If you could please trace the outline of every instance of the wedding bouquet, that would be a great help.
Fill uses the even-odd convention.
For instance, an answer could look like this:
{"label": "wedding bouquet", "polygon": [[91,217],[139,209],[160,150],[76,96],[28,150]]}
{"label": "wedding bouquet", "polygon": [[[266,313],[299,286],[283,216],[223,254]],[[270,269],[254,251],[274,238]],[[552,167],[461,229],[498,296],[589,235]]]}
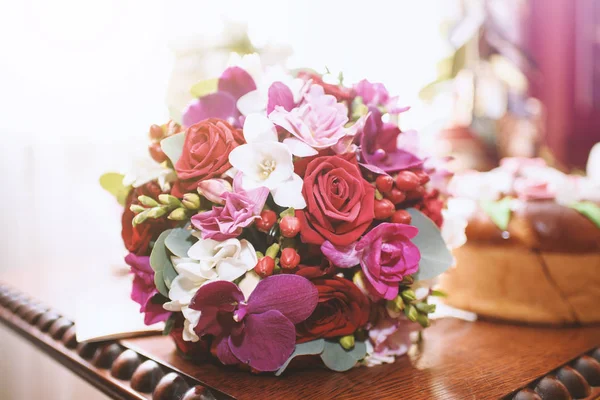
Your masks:
{"label": "wedding bouquet", "polygon": [[191,91],[198,98],[184,110],[182,121],[150,127],[150,158],[125,175],[110,173],[102,176],[100,183],[123,203],[122,238],[129,253],[125,259],[133,274],[132,299],[139,303],[147,324],[166,321],[165,333],[172,336],[183,355],[197,361],[215,359],[226,365],[242,365],[254,372],[270,371],[280,375],[291,361],[317,360],[334,371],[344,371],[356,366],[389,363],[409,349],[411,334],[427,326],[435,305],[428,302],[429,296],[437,294],[428,283],[454,263],[440,229],[449,230],[448,241],[460,240],[450,220],[444,221],[443,189],[448,173],[421,153],[416,132],[400,130],[396,121],[408,108],[399,107],[383,85],[364,80],[349,88],[311,71],[290,72],[279,68],[264,69],[228,67],[219,78],[198,83]]}

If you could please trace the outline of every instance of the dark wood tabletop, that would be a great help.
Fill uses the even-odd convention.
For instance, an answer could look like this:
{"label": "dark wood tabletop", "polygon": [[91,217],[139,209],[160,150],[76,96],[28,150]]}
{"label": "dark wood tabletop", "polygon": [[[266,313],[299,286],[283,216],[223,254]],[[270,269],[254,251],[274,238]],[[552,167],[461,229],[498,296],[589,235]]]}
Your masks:
{"label": "dark wood tabletop", "polygon": [[234,369],[227,369],[211,364],[194,364],[179,357],[169,337],[155,336],[99,343],[76,343],[72,321],[27,295],[7,285],[0,284],[0,321],[104,392],[117,399],[208,399],[212,398],[261,399],[446,399],[594,399],[600,397],[600,326],[557,328],[523,326],[482,321],[468,322],[452,319],[437,320],[425,333],[423,343],[393,364],[370,368],[362,367],[343,373],[312,369],[287,371],[282,377],[258,376]]}

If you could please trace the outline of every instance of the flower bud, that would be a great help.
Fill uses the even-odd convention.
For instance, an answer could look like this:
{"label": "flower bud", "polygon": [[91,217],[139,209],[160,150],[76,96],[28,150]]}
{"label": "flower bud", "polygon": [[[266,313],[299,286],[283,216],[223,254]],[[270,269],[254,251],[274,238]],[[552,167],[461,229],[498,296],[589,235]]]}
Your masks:
{"label": "flower bud", "polygon": [[403,202],[406,198],[406,197],[405,193],[396,188],[392,188],[390,192],[384,194],[384,197],[388,199],[394,204],[399,204]]}
{"label": "flower bud", "polygon": [[138,201],[143,205],[147,207],[154,207],[159,206],[158,202],[150,197],[145,195],[142,195],[138,197]]}
{"label": "flower bud", "polygon": [[161,144],[157,142],[153,142],[155,143],[151,143],[148,147],[148,150],[153,160],[159,163],[161,163],[167,160],[167,156],[166,155],[163,151],[160,145]]}
{"label": "flower bud", "polygon": [[430,321],[427,315],[423,314],[417,313],[415,320],[424,328],[426,328],[430,326]]}
{"label": "flower bud", "polygon": [[340,338],[339,342],[342,347],[346,350],[350,350],[354,348],[355,344],[355,340],[354,335],[348,335]]}
{"label": "flower bud", "polygon": [[221,196],[226,192],[231,192],[232,188],[231,184],[227,180],[221,179],[210,179],[203,181],[198,184],[198,193],[202,195],[211,202],[219,204],[224,204],[224,200]]}
{"label": "flower bud", "polygon": [[292,269],[298,266],[300,262],[300,256],[294,248],[289,247],[282,250],[280,258],[280,264],[283,269]]}
{"label": "flower bud", "polygon": [[147,213],[148,218],[156,219],[161,217],[165,215],[167,211],[164,207],[158,206],[150,209]]}
{"label": "flower bud", "polygon": [[392,214],[391,221],[393,223],[406,224],[410,224],[412,219],[412,218],[409,212],[405,210],[397,210]]}
{"label": "flower bud", "polygon": [[180,200],[176,197],[169,194],[159,194],[158,198],[161,204],[167,205],[173,208],[178,208],[182,206],[182,204]]}
{"label": "flower bud", "polygon": [[148,217],[148,211],[150,210],[146,210],[138,214],[133,218],[132,222],[132,226],[136,227],[135,226],[143,223]]}
{"label": "flower bud", "polygon": [[200,198],[197,194],[193,193],[187,193],[183,195],[183,197],[182,202],[183,206],[189,210],[193,210],[194,211],[199,209],[200,207]]}
{"label": "flower bud", "polygon": [[420,302],[416,304],[415,303],[416,308],[421,312],[427,314],[435,312],[436,308],[436,305],[434,304],[429,304],[424,302]]}
{"label": "flower bud", "polygon": [[420,180],[418,176],[414,172],[408,171],[400,171],[396,177],[395,184],[396,182],[396,187],[400,190],[404,191],[408,191],[415,190],[420,184]]}
{"label": "flower bud", "polygon": [[419,315],[419,314],[415,306],[413,305],[408,305],[404,310],[405,314],[410,321],[415,322],[416,322]]}
{"label": "flower bud", "polygon": [[132,204],[130,205],[130,209],[134,214],[138,214],[146,210],[147,209],[138,204]]}
{"label": "flower bud", "polygon": [[277,220],[277,215],[274,211],[270,210],[263,210],[260,215],[260,219],[255,220],[255,224],[258,230],[263,232],[267,232],[270,230]]}
{"label": "flower bud", "polygon": [[402,298],[408,303],[412,302],[412,301],[416,300],[416,296],[413,290],[411,289],[406,289],[408,290],[404,290],[401,294]]}
{"label": "flower bud", "polygon": [[255,267],[254,266],[254,271],[262,278],[268,277],[268,276],[272,275],[275,267],[274,259],[269,256],[266,256],[260,259],[259,259]]}
{"label": "flower bud", "polygon": [[273,259],[275,259],[279,253],[280,247],[278,243],[274,243],[266,250],[265,255],[272,258]]}
{"label": "flower bud", "polygon": [[379,175],[376,179],[375,184],[376,182],[376,187],[381,193],[385,193],[389,192],[393,188],[394,180],[391,176],[387,175]]}
{"label": "flower bud", "polygon": [[178,221],[182,221],[186,219],[187,219],[187,211],[185,208],[181,207],[177,208],[170,213],[168,217],[168,219]]}
{"label": "flower bud", "polygon": [[295,237],[300,231],[301,227],[300,221],[297,217],[293,216],[286,216],[281,219],[279,226],[282,236],[289,238]]}
{"label": "flower bud", "polygon": [[154,124],[150,127],[149,134],[150,138],[153,140],[159,140],[165,135],[161,126],[156,124]]}
{"label": "flower bud", "polygon": [[386,199],[378,200],[376,199],[374,203],[374,211],[375,219],[382,220],[389,218],[394,212],[395,208],[394,204],[390,200]]}

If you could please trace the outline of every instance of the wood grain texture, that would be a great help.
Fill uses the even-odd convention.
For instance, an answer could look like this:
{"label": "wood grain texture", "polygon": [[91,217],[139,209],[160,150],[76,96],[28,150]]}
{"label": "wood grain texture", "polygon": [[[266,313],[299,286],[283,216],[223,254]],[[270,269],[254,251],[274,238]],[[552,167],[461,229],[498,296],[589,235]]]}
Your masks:
{"label": "wood grain texture", "polygon": [[286,372],[282,378],[267,376],[254,376],[245,372],[209,364],[195,365],[177,355],[173,344],[160,337],[147,337],[123,341],[125,345],[168,365],[210,387],[216,387],[235,398],[244,399],[267,398],[306,399],[399,399],[487,399],[500,398],[517,390],[577,357],[600,345],[600,326],[558,329],[523,326],[485,322],[470,323],[457,320],[448,319],[437,321],[425,333],[425,339],[421,348],[411,352],[410,356],[399,359],[395,364],[369,368],[358,368],[345,373],[337,373],[321,370],[298,370]]}
{"label": "wood grain texture", "polygon": [[337,373],[321,369],[289,370],[280,378],[264,375],[253,375],[247,372],[208,363],[194,364],[178,355],[170,338],[161,336],[97,343],[76,343],[72,322],[57,312],[0,284],[0,321],[111,397],[119,399],[158,399],[162,400],[227,398],[250,399],[424,399],[534,399],[575,398],[576,394],[586,394],[585,399],[595,398],[600,390],[600,348],[600,326],[555,329],[504,324],[481,321],[473,323],[450,319],[437,321],[425,333],[424,343],[393,364],[370,368],[357,368],[345,373]]}

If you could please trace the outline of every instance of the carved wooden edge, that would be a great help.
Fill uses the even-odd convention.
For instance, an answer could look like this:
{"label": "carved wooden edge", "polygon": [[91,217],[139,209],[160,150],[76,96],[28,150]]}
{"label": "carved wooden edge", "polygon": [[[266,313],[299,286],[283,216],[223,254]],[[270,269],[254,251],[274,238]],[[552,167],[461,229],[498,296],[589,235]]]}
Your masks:
{"label": "carved wooden edge", "polygon": [[142,355],[118,341],[109,341],[94,343],[77,342],[75,334],[75,326],[73,322],[59,313],[16,290],[12,289],[0,281],[0,321],[18,334],[48,354],[54,359],[112,398],[119,399],[186,400],[218,400],[232,398],[217,390],[204,386],[198,381],[177,372],[168,366],[160,364]]}
{"label": "carved wooden edge", "polygon": [[503,400],[542,400],[546,399],[559,400],[591,400],[600,398],[600,347],[598,347],[572,360],[542,377],[535,380],[526,386],[504,397]]}

